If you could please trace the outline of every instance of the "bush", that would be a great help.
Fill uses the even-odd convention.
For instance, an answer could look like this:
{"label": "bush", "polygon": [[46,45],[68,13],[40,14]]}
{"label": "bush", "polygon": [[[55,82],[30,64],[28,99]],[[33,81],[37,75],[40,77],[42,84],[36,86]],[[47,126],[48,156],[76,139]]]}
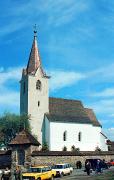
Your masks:
{"label": "bush", "polygon": [[49,151],[49,147],[47,143],[48,142],[44,142],[42,145],[42,147],[41,151]]}
{"label": "bush", "polygon": [[73,145],[72,144],[71,151],[75,151],[76,147]]}
{"label": "bush", "polygon": [[95,151],[100,152],[102,150],[97,146],[95,149]]}
{"label": "bush", "polygon": [[67,151],[67,147],[65,145],[62,150],[65,151]]}
{"label": "bush", "polygon": [[77,148],[73,145],[71,148],[71,151],[74,152],[79,152],[80,150],[81,149]]}

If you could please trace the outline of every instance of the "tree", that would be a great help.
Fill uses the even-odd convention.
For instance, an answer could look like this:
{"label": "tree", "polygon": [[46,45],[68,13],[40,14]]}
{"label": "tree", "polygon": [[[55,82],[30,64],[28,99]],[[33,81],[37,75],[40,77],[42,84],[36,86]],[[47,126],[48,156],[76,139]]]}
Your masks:
{"label": "tree", "polygon": [[42,144],[42,148],[41,151],[48,151],[49,150],[49,146],[48,146],[47,142],[45,142]]}
{"label": "tree", "polygon": [[8,144],[16,135],[18,133],[24,129],[27,129],[30,133],[30,128],[29,119],[31,118],[26,115],[19,116],[19,115],[9,113],[5,113],[4,115],[0,117],[0,145],[3,144],[6,146],[8,145]]}

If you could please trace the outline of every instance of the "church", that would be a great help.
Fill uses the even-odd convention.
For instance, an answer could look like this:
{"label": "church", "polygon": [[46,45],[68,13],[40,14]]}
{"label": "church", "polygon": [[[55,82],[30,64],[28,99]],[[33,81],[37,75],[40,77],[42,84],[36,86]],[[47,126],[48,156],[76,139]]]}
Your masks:
{"label": "church", "polygon": [[58,98],[53,97],[49,97],[49,81],[50,77],[45,73],[43,69],[38,47],[37,40],[37,33],[38,32],[34,31],[34,36],[32,45],[29,57],[27,66],[22,71],[22,77],[20,83],[20,114],[26,114],[30,115],[30,123],[32,134],[36,136],[38,140],[42,145],[45,143],[48,145],[50,151],[62,151],[65,147],[69,151],[71,151],[72,147],[79,148],[80,151],[95,151],[99,147],[103,152],[108,150],[107,142],[107,138],[102,132],[102,125],[98,121],[92,109],[84,107],[82,102],[78,100]]}

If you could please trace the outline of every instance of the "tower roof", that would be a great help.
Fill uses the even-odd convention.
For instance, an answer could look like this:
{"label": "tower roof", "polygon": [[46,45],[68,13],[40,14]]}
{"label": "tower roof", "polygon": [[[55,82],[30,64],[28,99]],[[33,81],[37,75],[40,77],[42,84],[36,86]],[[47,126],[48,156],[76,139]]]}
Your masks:
{"label": "tower roof", "polygon": [[30,74],[28,73],[32,74],[30,73],[34,74],[36,71],[41,65],[40,55],[39,52],[37,44],[37,34],[36,36],[37,31],[34,31],[34,37],[31,50],[29,57],[29,59],[27,67],[27,73]]}

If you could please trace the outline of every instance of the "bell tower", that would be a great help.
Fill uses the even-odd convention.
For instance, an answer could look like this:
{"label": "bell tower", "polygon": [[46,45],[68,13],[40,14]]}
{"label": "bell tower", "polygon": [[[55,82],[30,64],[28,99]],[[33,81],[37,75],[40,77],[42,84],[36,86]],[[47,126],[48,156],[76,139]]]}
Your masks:
{"label": "bell tower", "polygon": [[30,115],[30,125],[32,130],[32,134],[36,136],[37,136],[38,141],[42,144],[42,127],[44,118],[44,114],[49,112],[49,93],[48,95],[49,89],[48,84],[49,76],[48,76],[44,73],[42,65],[38,47],[37,42],[37,32],[35,29],[34,33],[34,37],[32,45],[27,66],[22,72],[22,77],[20,83],[20,114],[25,114]]}

